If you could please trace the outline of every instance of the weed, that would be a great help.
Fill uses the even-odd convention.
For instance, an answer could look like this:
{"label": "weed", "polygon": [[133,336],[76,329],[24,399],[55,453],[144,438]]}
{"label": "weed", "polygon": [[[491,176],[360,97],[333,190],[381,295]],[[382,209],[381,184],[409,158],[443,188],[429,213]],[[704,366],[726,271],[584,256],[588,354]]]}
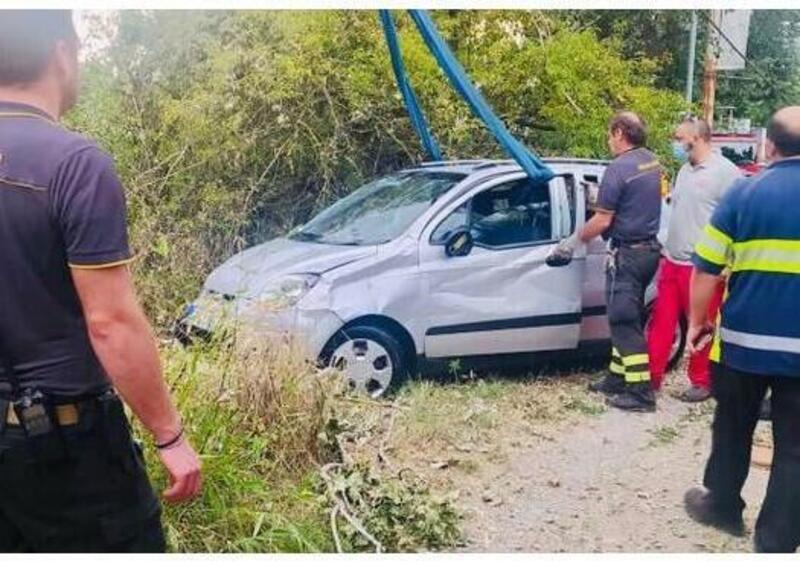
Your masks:
{"label": "weed", "polygon": [[[311,385],[318,378],[312,369],[289,364],[294,357],[288,349],[278,350],[273,357],[263,357],[261,365],[229,348],[215,343],[186,349],[176,346],[167,347],[162,351],[166,376],[183,417],[185,427],[203,462],[204,486],[202,497],[186,505],[165,506],[165,528],[171,550],[185,552],[291,552],[332,550],[333,546],[324,520],[320,520],[318,504],[312,485],[316,464],[323,454],[317,439],[324,427],[326,392]],[[155,484],[162,487],[166,484],[166,477],[153,449],[150,445],[146,451],[151,476]],[[257,400],[249,393],[261,386],[273,391]]]}
{"label": "weed", "polygon": [[650,447],[667,445],[675,441],[680,436],[680,432],[678,428],[667,425],[649,429],[648,432],[654,437],[648,444]]}
{"label": "weed", "polygon": [[480,380],[458,385],[439,385],[429,382],[424,382],[406,387],[398,399],[407,408],[398,419],[396,436],[402,441],[404,437],[409,442],[436,442],[440,444],[459,444],[467,442],[483,442],[490,430],[502,423],[501,415],[497,405],[490,398],[498,393],[496,386],[489,386]]}
{"label": "weed", "polygon": [[602,414],[606,411],[606,406],[595,398],[586,397],[586,395],[568,394],[563,399],[563,404],[564,408],[571,411],[575,411],[581,414],[594,416]]}

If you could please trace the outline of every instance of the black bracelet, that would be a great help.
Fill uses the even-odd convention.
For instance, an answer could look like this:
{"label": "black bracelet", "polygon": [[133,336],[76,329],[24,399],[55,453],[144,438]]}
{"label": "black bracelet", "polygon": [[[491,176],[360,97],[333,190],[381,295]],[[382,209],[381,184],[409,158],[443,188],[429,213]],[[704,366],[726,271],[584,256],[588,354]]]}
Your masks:
{"label": "black bracelet", "polygon": [[155,446],[158,450],[168,449],[176,444],[182,439],[184,431],[182,427],[175,437],[163,443],[156,443]]}

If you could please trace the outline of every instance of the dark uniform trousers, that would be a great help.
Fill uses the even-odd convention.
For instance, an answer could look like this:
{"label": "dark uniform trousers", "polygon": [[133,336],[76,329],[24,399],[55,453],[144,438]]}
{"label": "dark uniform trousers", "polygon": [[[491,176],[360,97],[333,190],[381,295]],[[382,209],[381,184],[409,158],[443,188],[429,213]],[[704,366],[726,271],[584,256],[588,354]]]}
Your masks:
{"label": "dark uniform trousers", "polygon": [[42,460],[35,454],[21,427],[6,424],[0,434],[0,552],[164,552],[166,547],[160,520],[160,505],[147,476],[140,447],[134,443],[120,401],[115,398],[116,405],[110,410],[99,407],[99,401],[81,403],[79,423],[60,428],[62,450],[51,460]]}
{"label": "dark uniform trousers", "polygon": [[612,252],[606,272],[606,304],[612,344],[612,359],[609,369],[611,373],[625,378],[625,382],[631,384],[650,381],[649,361],[647,343],[644,331],[646,313],[645,306],[645,291],[655,276],[660,260],[660,245],[655,240],[651,242],[638,244],[634,246],[620,246]]}
{"label": "dark uniform trousers", "polygon": [[795,552],[800,544],[800,378],[757,375],[737,371],[723,364],[712,364],[712,392],[717,402],[713,425],[712,451],[706,467],[704,485],[711,493],[716,507],[722,512],[740,513],[745,505],[740,493],[749,471],[753,434],[759,418],[761,403],[767,391],[771,389],[772,403],[772,427],[774,446],[774,456],[766,496],[760,511],[755,530],[756,549],[767,552]]}

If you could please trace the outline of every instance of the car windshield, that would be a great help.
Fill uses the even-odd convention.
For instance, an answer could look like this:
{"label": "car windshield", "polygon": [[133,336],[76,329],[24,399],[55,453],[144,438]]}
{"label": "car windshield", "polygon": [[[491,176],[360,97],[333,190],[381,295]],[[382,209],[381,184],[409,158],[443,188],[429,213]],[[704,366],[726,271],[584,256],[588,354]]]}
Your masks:
{"label": "car windshield", "polygon": [[304,225],[288,234],[290,239],[338,245],[373,245],[388,242],[399,236],[426,210],[442,195],[465,177],[461,174],[437,172],[421,170],[400,173],[381,178],[362,187],[324,210]]}

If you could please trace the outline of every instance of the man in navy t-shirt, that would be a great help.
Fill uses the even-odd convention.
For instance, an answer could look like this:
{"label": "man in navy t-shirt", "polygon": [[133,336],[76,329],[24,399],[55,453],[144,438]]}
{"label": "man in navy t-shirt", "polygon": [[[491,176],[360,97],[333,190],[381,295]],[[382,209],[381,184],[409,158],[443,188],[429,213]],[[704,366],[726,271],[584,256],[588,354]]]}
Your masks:
{"label": "man in navy t-shirt", "polygon": [[44,552],[139,552],[164,551],[165,544],[160,522],[160,506],[147,477],[139,448],[132,441],[118,392],[152,435],[172,483],[164,495],[167,501],[180,501],[196,495],[200,488],[199,459],[186,439],[162,376],[151,329],[135,297],[127,265],[132,259],[127,236],[124,193],[111,159],[92,142],[59,126],[58,119],[76,102],[78,41],[69,11],[4,11],[0,15],[0,261],[3,270],[0,279],[0,553],[17,550]]}
{"label": "man in navy t-shirt", "polygon": [[609,121],[608,144],[614,158],[605,171],[600,187],[596,212],[583,228],[560,246],[573,246],[580,242],[586,243],[600,235],[609,242],[609,256],[606,275],[606,302],[612,342],[612,358],[607,376],[589,386],[590,390],[608,394],[608,405],[630,411],[654,411],[655,397],[650,385],[650,371],[647,344],[644,334],[645,304],[645,291],[656,273],[660,255],[660,246],[656,238],[660,224],[661,205],[662,167],[654,154],[645,148],[647,133],[643,120],[633,112],[619,112]]}

